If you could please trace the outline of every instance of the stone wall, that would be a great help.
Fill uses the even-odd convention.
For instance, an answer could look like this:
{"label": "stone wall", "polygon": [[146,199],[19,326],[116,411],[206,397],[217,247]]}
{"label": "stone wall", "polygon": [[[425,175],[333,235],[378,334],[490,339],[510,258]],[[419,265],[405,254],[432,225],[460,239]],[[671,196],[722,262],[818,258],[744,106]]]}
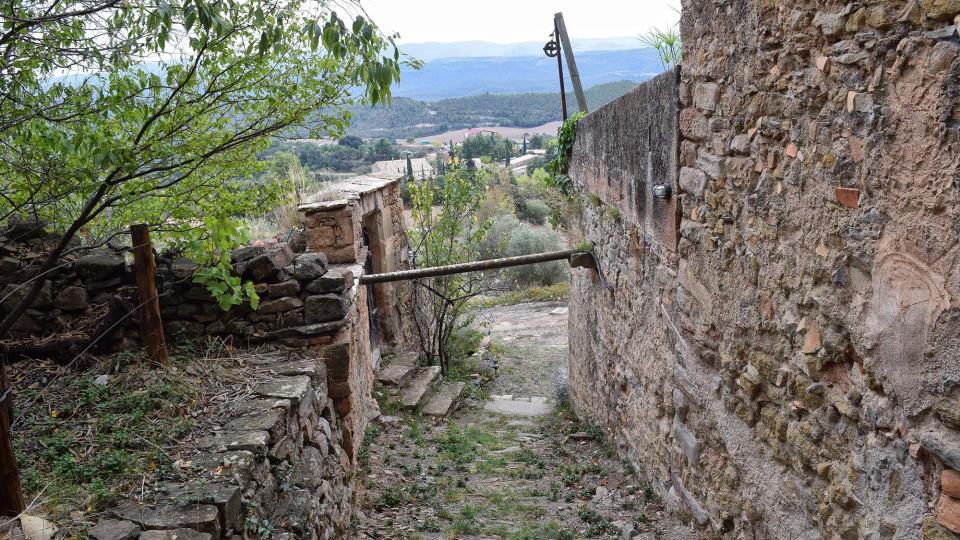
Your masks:
{"label": "stone wall", "polygon": [[151,486],[151,495],[141,502],[127,501],[106,512],[107,516],[86,532],[95,540],[152,539],[279,538],[348,538],[353,494],[352,464],[343,446],[343,427],[329,397],[325,363],[317,355],[282,352],[249,357],[245,367],[238,367],[252,384],[252,396],[238,406],[219,432],[187,436],[197,453],[181,455],[177,466],[191,477],[190,482]]}
{"label": "stone wall", "polygon": [[[218,538],[243,532],[246,518],[288,523],[292,537],[345,537],[354,495],[351,469],[369,420],[379,414],[371,389],[381,348],[402,348],[412,332],[404,315],[410,301],[407,285],[367,287],[356,281],[366,272],[386,272],[409,267],[398,181],[360,176],[337,185],[338,200],[304,205],[304,230],[289,243],[239,248],[231,253],[235,275],[253,283],[261,300],[255,310],[248,303],[223,311],[205,288],[192,282],[197,265],[186,259],[164,254],[157,259],[157,285],[167,341],[224,339],[236,346],[300,351],[297,362],[277,361],[285,354],[261,356],[263,367],[276,377],[256,386],[253,397],[222,431],[198,435],[213,454],[196,458],[213,470],[227,468],[231,478],[218,478],[198,469],[195,483],[170,488],[178,496],[137,506],[125,506],[111,512],[121,520],[105,524],[100,539],[137,537],[141,530],[191,528]],[[57,356],[68,361],[98,337],[93,349],[104,352],[140,346],[136,307],[139,303],[131,266],[124,248],[77,249],[56,272],[46,275],[43,293],[16,326],[12,340],[5,342],[3,351],[13,356]],[[32,224],[13,221],[0,233],[0,299],[0,313],[13,308],[25,290],[17,287],[33,277],[38,256],[55,238]],[[134,536],[110,536],[120,529]]]}
{"label": "stone wall", "polygon": [[[602,269],[617,290],[608,294],[586,270],[574,270],[570,317],[571,381],[576,411],[602,424],[622,452],[646,473],[667,501],[687,509],[698,524],[723,535],[763,538],[949,538],[960,529],[960,430],[960,310],[958,183],[960,179],[960,58],[956,22],[960,4],[950,1],[805,2],[685,0],[681,27],[685,47],[675,122],[679,129],[675,194],[680,217],[675,254],[648,221],[605,209],[615,202],[593,180],[636,160],[630,148],[598,141],[669,121],[625,98],[587,117],[578,130],[570,175],[583,194],[595,193],[602,204],[585,204],[579,226],[595,245]],[[588,121],[603,114],[618,126]],[[638,180],[634,190],[650,190],[649,183]],[[596,147],[615,149],[598,158]],[[632,116],[610,112],[627,106]]]}

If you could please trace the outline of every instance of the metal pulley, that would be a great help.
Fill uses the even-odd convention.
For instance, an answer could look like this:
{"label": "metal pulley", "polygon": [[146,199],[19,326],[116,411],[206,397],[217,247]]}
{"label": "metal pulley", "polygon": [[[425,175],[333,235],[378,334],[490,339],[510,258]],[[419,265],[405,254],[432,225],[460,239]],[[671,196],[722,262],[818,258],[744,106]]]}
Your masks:
{"label": "metal pulley", "polygon": [[543,48],[543,51],[547,57],[553,58],[558,56],[560,49],[559,43],[554,39],[551,33],[551,40],[546,43]]}

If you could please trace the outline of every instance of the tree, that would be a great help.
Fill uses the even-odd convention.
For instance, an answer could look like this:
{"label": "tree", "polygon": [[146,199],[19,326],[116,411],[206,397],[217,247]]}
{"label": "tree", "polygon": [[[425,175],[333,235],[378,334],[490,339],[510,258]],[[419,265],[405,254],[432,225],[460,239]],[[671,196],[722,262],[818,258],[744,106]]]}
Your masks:
{"label": "tree", "polygon": [[412,180],[414,176],[410,152],[406,152],[406,177],[408,180]]}
{"label": "tree", "polygon": [[338,140],[338,144],[344,146],[350,147],[355,149],[359,149],[363,144],[363,140],[359,137],[351,135],[348,135],[343,137]]}
{"label": "tree", "polygon": [[399,155],[395,145],[391,140],[385,138],[381,138],[372,146],[371,155],[374,161],[387,160],[396,159]]}
{"label": "tree", "polygon": [[[235,304],[255,297],[251,286],[230,275],[229,247],[242,239],[235,219],[276,197],[279,190],[261,186],[245,188],[238,181],[259,168],[256,157],[273,135],[308,133],[339,137],[348,119],[344,108],[352,103],[389,103],[391,85],[399,79],[401,58],[391,36],[383,36],[374,24],[362,17],[344,22],[325,1],[289,0],[122,2],[118,0],[14,0],[3,10],[0,69],[0,218],[26,216],[46,222],[60,237],[35,270],[40,277],[61,263],[82,230],[87,243],[101,244],[125,232],[130,223],[148,223],[160,236],[206,252],[197,257],[208,264],[194,276],[222,300]],[[34,279],[22,300],[0,321],[1,339],[41,292],[44,279]],[[0,511],[17,513],[18,509],[0,500]]]}
{"label": "tree", "polygon": [[[468,171],[465,167],[456,166],[449,169],[442,184],[426,180],[410,183],[411,213],[414,226],[407,231],[415,264],[420,267],[440,266],[477,260],[479,248],[489,228],[489,223],[481,223],[476,216],[484,194],[486,181],[482,173]],[[421,349],[430,362],[440,365],[444,374],[448,370],[450,358],[450,339],[454,332],[462,326],[469,300],[489,289],[482,274],[471,273],[442,276],[414,281],[419,296],[414,303],[414,319]]]}
{"label": "tree", "polygon": [[522,149],[521,154],[526,156],[527,152],[527,135],[525,132],[523,136]]}

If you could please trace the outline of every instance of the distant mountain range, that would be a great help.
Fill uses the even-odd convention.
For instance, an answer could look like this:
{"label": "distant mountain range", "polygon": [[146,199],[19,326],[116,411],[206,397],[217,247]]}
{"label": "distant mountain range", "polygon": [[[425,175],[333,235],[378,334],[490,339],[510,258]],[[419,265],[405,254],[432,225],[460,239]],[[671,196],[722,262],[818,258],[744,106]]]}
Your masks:
{"label": "distant mountain range", "polygon": [[[535,56],[540,54],[547,39],[546,34],[542,42],[519,42],[503,44],[484,41],[443,42],[434,42],[399,44],[402,52],[426,62],[439,59],[454,58],[494,57],[513,56]],[[636,37],[622,37],[618,38],[582,39],[572,39],[572,47],[576,54],[591,51],[612,51],[638,48],[640,44]]]}
{"label": "distant mountain range", "polygon": [[[351,110],[352,118],[348,133],[366,138],[384,137],[389,138],[422,137],[464,128],[502,126],[525,128],[539,126],[562,118],[559,92],[553,93],[485,94],[432,101],[421,101],[408,98],[395,98],[390,107],[356,107]],[[624,94],[639,83],[631,81],[616,81],[593,86],[585,91],[589,110],[593,110]],[[571,114],[577,110],[572,92],[567,96],[568,108]]]}
{"label": "distant mountain range", "polygon": [[[497,56],[442,58],[426,61],[421,71],[403,69],[400,84],[394,88],[394,96],[426,101],[431,101],[482,94],[553,93],[558,91],[556,59],[545,57],[537,46],[526,56]],[[575,56],[583,85],[587,88],[604,83],[623,80],[645,81],[663,70],[655,51],[649,47],[619,50],[577,51]],[[457,52],[462,44],[447,44],[446,52]],[[506,52],[524,44],[501,45]],[[564,65],[568,91],[572,92],[566,65]]]}

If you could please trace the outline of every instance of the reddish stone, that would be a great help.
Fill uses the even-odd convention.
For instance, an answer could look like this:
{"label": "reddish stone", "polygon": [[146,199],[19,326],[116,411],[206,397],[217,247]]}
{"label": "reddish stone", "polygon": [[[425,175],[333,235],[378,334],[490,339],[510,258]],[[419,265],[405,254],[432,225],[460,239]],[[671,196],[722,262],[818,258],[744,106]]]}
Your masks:
{"label": "reddish stone", "polygon": [[859,200],[860,192],[857,188],[835,187],[835,196],[838,203],[850,208],[858,208],[859,204]]}
{"label": "reddish stone", "polygon": [[848,142],[850,149],[852,158],[854,162],[859,163],[863,161],[865,156],[864,151],[864,141],[856,136],[848,135]]}
{"label": "reddish stone", "polygon": [[785,154],[789,157],[796,158],[798,153],[798,149],[796,145],[792,142],[787,145],[785,150]]}
{"label": "reddish stone", "polygon": [[706,116],[701,112],[695,108],[690,107],[682,110],[679,115],[679,126],[681,134],[686,138],[695,141],[705,141],[709,135],[709,128]]}
{"label": "reddish stone", "polygon": [[960,472],[949,468],[944,468],[941,474],[941,489],[943,493],[952,497],[960,499]]}
{"label": "reddish stone", "polygon": [[955,533],[960,533],[960,499],[954,498],[947,495],[941,495],[937,510],[937,520],[939,524]]}

